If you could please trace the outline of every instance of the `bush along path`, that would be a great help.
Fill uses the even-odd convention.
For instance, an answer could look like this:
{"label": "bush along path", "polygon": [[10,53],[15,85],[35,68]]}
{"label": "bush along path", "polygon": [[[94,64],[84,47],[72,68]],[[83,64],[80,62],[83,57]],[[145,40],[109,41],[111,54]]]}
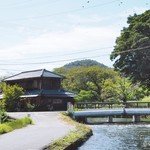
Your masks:
{"label": "bush along path", "polygon": [[0,124],[0,134],[2,134],[10,132],[16,129],[17,129],[27,126],[28,124],[32,124],[33,123],[31,119],[32,118],[26,117],[25,118],[19,119],[14,120],[10,121]]}
{"label": "bush along path", "polygon": [[83,124],[77,122],[71,119],[67,114],[68,113],[63,113],[62,115],[61,113],[61,118],[68,123],[69,123],[75,126],[75,130],[71,131],[70,132],[70,133],[62,138],[57,140],[58,141],[55,141],[48,146],[49,147],[43,148],[46,150],[75,150],[92,135],[92,130],[87,126]]}

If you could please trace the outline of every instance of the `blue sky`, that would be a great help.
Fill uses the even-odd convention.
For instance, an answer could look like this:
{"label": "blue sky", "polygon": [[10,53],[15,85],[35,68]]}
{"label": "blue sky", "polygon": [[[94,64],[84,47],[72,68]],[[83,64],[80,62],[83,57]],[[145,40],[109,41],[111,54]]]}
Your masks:
{"label": "blue sky", "polygon": [[60,67],[67,63],[77,60],[88,59],[93,59],[110,67],[114,64],[109,59],[110,54],[112,51],[115,44],[116,37],[119,36],[121,29],[126,26],[127,17],[135,13],[139,14],[142,13],[150,8],[150,0],[86,0],[12,0],[6,0],[4,1],[0,0],[0,76],[16,73],[21,71],[44,68],[51,70],[55,68]]}

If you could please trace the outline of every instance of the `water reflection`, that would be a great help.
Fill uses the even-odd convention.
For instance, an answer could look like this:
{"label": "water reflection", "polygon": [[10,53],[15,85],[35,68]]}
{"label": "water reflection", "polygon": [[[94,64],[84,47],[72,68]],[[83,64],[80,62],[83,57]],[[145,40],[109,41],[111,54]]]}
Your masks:
{"label": "water reflection", "polygon": [[93,136],[83,145],[79,148],[77,149],[82,150],[150,150],[150,126],[148,125],[95,125],[90,127],[93,129]]}

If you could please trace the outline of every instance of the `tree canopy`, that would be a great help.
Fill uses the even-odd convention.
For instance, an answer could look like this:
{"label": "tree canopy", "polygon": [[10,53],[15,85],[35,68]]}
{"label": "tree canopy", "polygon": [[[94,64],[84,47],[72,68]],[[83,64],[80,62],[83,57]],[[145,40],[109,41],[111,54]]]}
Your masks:
{"label": "tree canopy", "polygon": [[141,94],[137,95],[137,91],[138,87],[137,85],[135,86],[131,84],[131,82],[124,78],[119,76],[119,74],[112,69],[105,69],[98,66],[93,66],[91,67],[79,67],[68,69],[63,68],[65,67],[57,68],[55,71],[62,74],[66,76],[66,79],[64,79],[62,84],[63,88],[79,93],[75,99],[78,101],[114,101],[123,100],[121,101],[133,100],[141,98]]}
{"label": "tree canopy", "polygon": [[128,77],[134,82],[138,82],[142,85],[146,86],[150,89],[150,40],[150,10],[149,10],[144,13],[140,15],[129,16],[128,19],[127,24],[128,22],[129,26],[124,28],[121,32],[121,35],[117,38],[115,47],[111,55],[111,60],[115,60],[114,66],[116,70],[117,70],[123,74]]}

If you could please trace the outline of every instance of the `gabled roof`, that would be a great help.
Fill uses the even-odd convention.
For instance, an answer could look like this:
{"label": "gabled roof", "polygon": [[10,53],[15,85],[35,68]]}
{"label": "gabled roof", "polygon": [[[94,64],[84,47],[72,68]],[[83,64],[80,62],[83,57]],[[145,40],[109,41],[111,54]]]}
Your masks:
{"label": "gabled roof", "polygon": [[4,79],[3,81],[5,82],[9,81],[18,80],[26,79],[35,78],[47,77],[48,78],[62,78],[60,79],[66,78],[64,76],[57,74],[53,72],[51,72],[45,69],[38,69],[40,70],[35,70],[22,72],[18,74],[14,75]]}

